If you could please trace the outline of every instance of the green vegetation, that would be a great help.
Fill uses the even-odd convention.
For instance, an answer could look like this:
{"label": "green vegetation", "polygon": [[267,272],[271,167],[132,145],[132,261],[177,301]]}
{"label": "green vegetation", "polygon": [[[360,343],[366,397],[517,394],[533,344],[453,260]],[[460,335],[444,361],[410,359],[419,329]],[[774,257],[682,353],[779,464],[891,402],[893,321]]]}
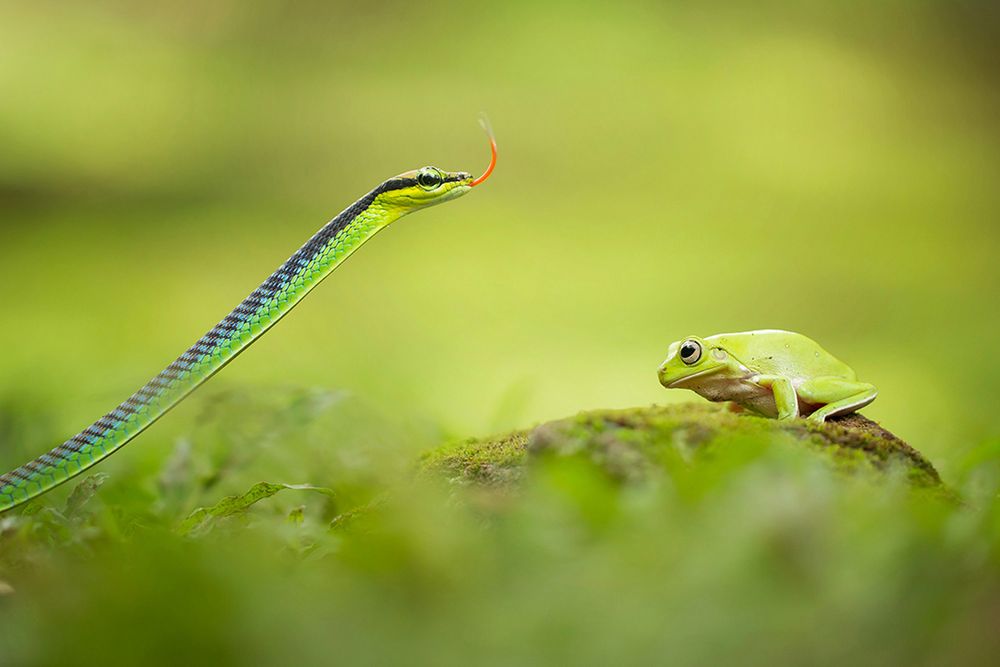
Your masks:
{"label": "green vegetation", "polygon": [[[605,664],[613,658],[639,665],[669,654],[679,664],[750,662],[989,664],[999,647],[994,622],[1000,583],[1000,442],[974,451],[953,481],[962,500],[941,488],[925,459],[860,418],[821,427],[779,423],[701,405],[593,412],[504,437],[444,446],[404,463],[379,454],[378,440],[397,430],[354,399],[314,392],[267,392],[261,396],[224,397],[199,419],[199,426],[157,473],[89,477],[60,502],[50,497],[0,521],[0,641],[8,664],[89,662],[96,655],[105,663],[271,660],[443,664],[534,662]],[[285,479],[227,492],[264,471]],[[317,479],[336,480],[331,490],[298,483]],[[341,437],[343,423],[354,424],[359,438]]]}

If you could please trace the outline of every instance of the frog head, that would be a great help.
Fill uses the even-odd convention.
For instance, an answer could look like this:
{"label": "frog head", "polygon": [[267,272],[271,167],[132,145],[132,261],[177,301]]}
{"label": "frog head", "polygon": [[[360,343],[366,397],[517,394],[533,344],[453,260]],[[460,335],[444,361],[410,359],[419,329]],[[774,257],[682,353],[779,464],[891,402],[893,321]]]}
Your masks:
{"label": "frog head", "polygon": [[658,369],[659,382],[666,388],[681,387],[694,389],[696,384],[710,377],[714,380],[745,378],[748,370],[721,345],[720,341],[690,336],[669,345],[667,358]]}

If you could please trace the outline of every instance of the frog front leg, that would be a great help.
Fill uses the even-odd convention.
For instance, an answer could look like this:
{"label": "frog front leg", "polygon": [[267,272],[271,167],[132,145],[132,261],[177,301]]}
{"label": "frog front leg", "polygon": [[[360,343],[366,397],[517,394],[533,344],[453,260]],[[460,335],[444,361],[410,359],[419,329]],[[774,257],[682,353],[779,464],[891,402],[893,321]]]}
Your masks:
{"label": "frog front leg", "polygon": [[874,386],[870,384],[833,377],[816,377],[803,382],[798,389],[799,396],[807,403],[822,404],[820,408],[807,417],[812,421],[823,422],[827,418],[835,415],[849,413],[857,410],[872,402],[878,394]]}
{"label": "frog front leg", "polygon": [[774,398],[779,420],[792,419],[799,416],[798,399],[795,387],[789,378],[781,375],[754,375],[750,380],[761,387],[770,388]]}

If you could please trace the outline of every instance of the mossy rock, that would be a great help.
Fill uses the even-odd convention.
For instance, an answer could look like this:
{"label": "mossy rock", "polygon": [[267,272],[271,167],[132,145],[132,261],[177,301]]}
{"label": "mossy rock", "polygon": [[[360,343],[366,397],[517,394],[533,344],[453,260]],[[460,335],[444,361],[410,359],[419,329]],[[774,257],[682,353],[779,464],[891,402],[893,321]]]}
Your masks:
{"label": "mossy rock", "polygon": [[862,469],[879,472],[902,471],[914,486],[941,488],[941,479],[932,464],[908,444],[874,422],[857,413],[835,418],[822,425],[805,420],[779,421],[736,412],[726,404],[679,404],[620,410],[597,410],[499,436],[446,445],[426,454],[420,463],[425,471],[441,474],[456,482],[506,487],[518,481],[537,460],[581,456],[604,470],[610,477],[623,483],[633,483],[654,476],[666,452],[694,458],[722,447],[792,445],[814,453],[837,469],[849,473]]}

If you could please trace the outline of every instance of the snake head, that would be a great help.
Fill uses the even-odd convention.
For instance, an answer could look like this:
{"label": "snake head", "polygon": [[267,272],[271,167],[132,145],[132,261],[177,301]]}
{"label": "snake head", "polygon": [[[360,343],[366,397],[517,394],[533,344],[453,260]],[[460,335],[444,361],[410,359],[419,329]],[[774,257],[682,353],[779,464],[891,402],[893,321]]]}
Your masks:
{"label": "snake head", "polygon": [[468,192],[472,188],[473,176],[466,172],[447,172],[432,166],[428,166],[417,170],[405,172],[383,183],[377,190],[378,197],[383,204],[389,207],[401,209],[404,213],[452,200]]}
{"label": "snake head", "polygon": [[452,200],[468,192],[471,188],[484,182],[494,170],[497,159],[497,145],[491,128],[487,119],[482,115],[480,122],[489,139],[491,154],[490,163],[482,175],[476,178],[466,172],[448,172],[432,166],[428,166],[401,174],[383,183],[375,192],[383,206],[396,210],[399,216],[423,208]]}

